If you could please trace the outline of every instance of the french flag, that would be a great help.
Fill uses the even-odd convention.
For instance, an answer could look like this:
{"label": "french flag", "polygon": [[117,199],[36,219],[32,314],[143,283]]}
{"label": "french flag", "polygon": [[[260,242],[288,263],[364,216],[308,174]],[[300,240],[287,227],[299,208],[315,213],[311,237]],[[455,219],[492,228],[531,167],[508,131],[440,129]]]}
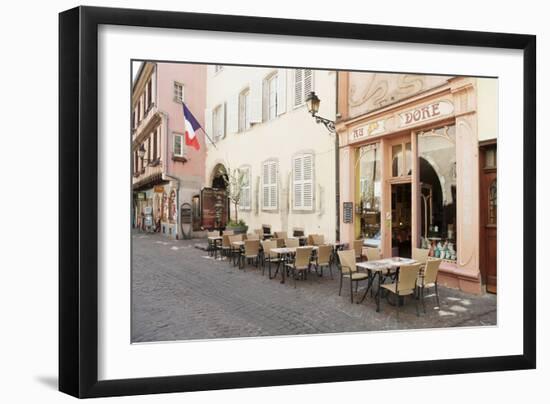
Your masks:
{"label": "french flag", "polygon": [[183,105],[183,109],[185,124],[185,141],[186,145],[194,147],[196,150],[200,150],[200,144],[198,140],[197,131],[202,127],[184,103]]}

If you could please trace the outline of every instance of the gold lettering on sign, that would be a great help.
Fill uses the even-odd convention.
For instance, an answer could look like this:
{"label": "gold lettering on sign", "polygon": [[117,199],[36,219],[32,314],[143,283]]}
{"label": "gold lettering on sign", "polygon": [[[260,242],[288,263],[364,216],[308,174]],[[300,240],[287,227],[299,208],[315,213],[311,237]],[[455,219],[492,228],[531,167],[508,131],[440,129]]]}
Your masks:
{"label": "gold lettering on sign", "polygon": [[401,121],[401,127],[415,124],[421,122],[437,118],[437,117],[442,116],[448,115],[452,113],[454,109],[453,104],[448,101],[439,101],[434,103],[419,107],[409,111],[399,114]]}
{"label": "gold lettering on sign", "polygon": [[385,130],[385,121],[381,120],[377,121],[368,123],[363,126],[355,128],[349,135],[349,142],[351,143],[359,141],[365,138],[377,135],[383,133]]}

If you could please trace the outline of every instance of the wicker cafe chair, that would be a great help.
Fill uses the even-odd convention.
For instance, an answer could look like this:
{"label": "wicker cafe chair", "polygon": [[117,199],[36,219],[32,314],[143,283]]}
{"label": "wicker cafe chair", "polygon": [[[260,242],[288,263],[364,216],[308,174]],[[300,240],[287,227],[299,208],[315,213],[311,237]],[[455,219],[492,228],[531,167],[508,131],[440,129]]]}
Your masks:
{"label": "wicker cafe chair", "polygon": [[244,251],[241,252],[240,259],[240,263],[239,268],[245,269],[246,260],[254,260],[257,268],[259,260],[260,240],[245,240],[244,243]]}
{"label": "wicker cafe chair", "polygon": [[333,249],[331,245],[321,245],[318,249],[314,260],[311,261],[312,264],[315,265],[316,272],[320,272],[320,276],[323,276],[323,268],[328,266],[331,275],[331,279],[333,279],[332,266],[332,260],[331,260]]}
{"label": "wicker cafe chair", "polygon": [[239,234],[235,235],[229,236],[230,248],[230,252],[231,262],[235,265],[238,258],[239,258],[241,250],[241,246],[234,246],[232,242],[243,241],[243,234]]}
{"label": "wicker cafe chair", "polygon": [[274,238],[279,238],[286,239],[288,236],[286,231],[278,231],[274,232]]}
{"label": "wicker cafe chair", "polygon": [[231,242],[231,238],[234,235],[230,235],[224,234],[222,239],[221,252],[222,256],[228,257],[230,254],[232,246]]}
{"label": "wicker cafe chair", "polygon": [[355,253],[355,259],[358,261],[362,261],[363,259],[363,240],[361,239],[359,240],[354,240],[353,243],[353,250]]}
{"label": "wicker cafe chair", "polygon": [[264,239],[263,234],[264,234],[262,229],[254,229],[253,233],[258,235],[258,237],[261,241],[262,240]]}
{"label": "wicker cafe chair", "polygon": [[275,241],[276,242],[276,246],[277,248],[281,248],[285,247],[285,240],[281,238],[272,238],[271,241]]}
{"label": "wicker cafe chair", "polygon": [[307,278],[307,272],[310,268],[310,262],[311,256],[313,249],[312,247],[296,247],[296,252],[294,260],[292,263],[287,263],[286,265],[292,272],[292,276],[294,279],[294,286],[296,289],[296,273],[298,272],[305,275],[303,276]]}
{"label": "wicker cafe chair", "polygon": [[326,242],[325,241],[324,235],[320,234],[316,234],[314,235],[313,236],[313,245],[318,246],[322,245]]}
{"label": "wicker cafe chair", "polygon": [[420,264],[419,281],[420,284],[421,282],[422,284],[421,279],[424,275],[424,271],[425,265],[429,257],[429,249],[416,248],[412,248],[412,256],[411,258]]}
{"label": "wicker cafe chair", "polygon": [[353,281],[356,285],[356,294],[358,289],[358,283],[364,280],[368,280],[368,274],[357,271],[355,254],[355,250],[342,250],[338,252],[340,272],[340,276],[339,297],[341,294],[342,286],[344,277],[350,279],[350,295],[351,301],[353,304]]}
{"label": "wicker cafe chair", "polygon": [[424,268],[423,275],[418,277],[417,284],[419,291],[419,296],[422,302],[423,308],[424,313],[426,313],[424,298],[424,293],[425,289],[433,287],[435,288],[435,292],[437,307],[440,307],[438,291],[437,278],[438,273],[439,269],[442,259],[431,259],[427,260]]}
{"label": "wicker cafe chair", "polygon": [[[420,264],[415,264],[411,265],[407,265],[401,266],[397,274],[396,282],[389,284],[384,284],[379,287],[381,287],[396,295],[396,312],[399,313],[399,298],[405,296],[414,295],[418,276],[420,268]],[[419,315],[417,299],[413,299],[416,305],[416,310],[417,316]]]}
{"label": "wicker cafe chair", "polygon": [[216,240],[210,240],[209,237],[219,237],[220,234],[219,231],[208,231],[207,235],[208,239],[207,250],[210,256],[215,256],[216,253],[217,255],[218,244]]}
{"label": "wicker cafe chair", "polygon": [[249,240],[260,240],[260,238],[259,234],[255,233],[250,233],[246,235],[246,239]]}
{"label": "wicker cafe chair", "polygon": [[278,254],[271,250],[277,247],[276,241],[272,240],[263,240],[262,243],[263,253],[262,258],[262,276],[265,272],[265,266],[267,262],[268,268],[268,275],[271,280],[271,263],[277,263],[277,271],[282,260]]}
{"label": "wicker cafe chair", "polygon": [[428,259],[429,254],[429,250],[427,249],[417,248],[413,248],[412,251],[412,259],[421,264],[422,266],[425,265]]}
{"label": "wicker cafe chair", "polygon": [[234,231],[232,230],[224,230],[223,233],[223,235],[234,235]]}
{"label": "wicker cafe chair", "polygon": [[285,246],[289,248],[295,248],[299,247],[299,239],[295,238],[289,238],[285,239]]}

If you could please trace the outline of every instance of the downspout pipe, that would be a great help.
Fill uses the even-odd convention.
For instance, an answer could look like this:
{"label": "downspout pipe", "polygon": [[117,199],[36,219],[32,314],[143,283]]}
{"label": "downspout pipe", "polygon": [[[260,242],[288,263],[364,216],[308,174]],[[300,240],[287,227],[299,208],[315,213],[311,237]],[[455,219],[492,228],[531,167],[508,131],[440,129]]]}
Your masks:
{"label": "downspout pipe", "polygon": [[[162,176],[163,180],[172,181],[176,182],[176,230],[175,234],[177,239],[179,239],[179,234],[181,226],[180,209],[179,197],[180,185],[180,179],[169,174],[168,173],[168,163],[169,138],[168,127],[169,129],[168,120],[168,114],[159,111],[161,114],[163,121],[164,148],[163,149],[163,171]],[[182,233],[182,238],[184,236]]]}

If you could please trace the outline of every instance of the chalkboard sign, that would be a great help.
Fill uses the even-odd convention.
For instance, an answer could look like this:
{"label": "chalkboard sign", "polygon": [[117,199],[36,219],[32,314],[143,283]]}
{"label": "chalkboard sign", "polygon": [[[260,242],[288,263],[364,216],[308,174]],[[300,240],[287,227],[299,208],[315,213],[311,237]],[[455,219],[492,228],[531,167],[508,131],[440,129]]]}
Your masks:
{"label": "chalkboard sign", "polygon": [[180,212],[181,222],[183,224],[191,224],[192,222],[192,215],[191,206],[189,203],[186,203],[182,204]]}
{"label": "chalkboard sign", "polygon": [[343,202],[343,222],[346,223],[353,223],[353,202]]}

